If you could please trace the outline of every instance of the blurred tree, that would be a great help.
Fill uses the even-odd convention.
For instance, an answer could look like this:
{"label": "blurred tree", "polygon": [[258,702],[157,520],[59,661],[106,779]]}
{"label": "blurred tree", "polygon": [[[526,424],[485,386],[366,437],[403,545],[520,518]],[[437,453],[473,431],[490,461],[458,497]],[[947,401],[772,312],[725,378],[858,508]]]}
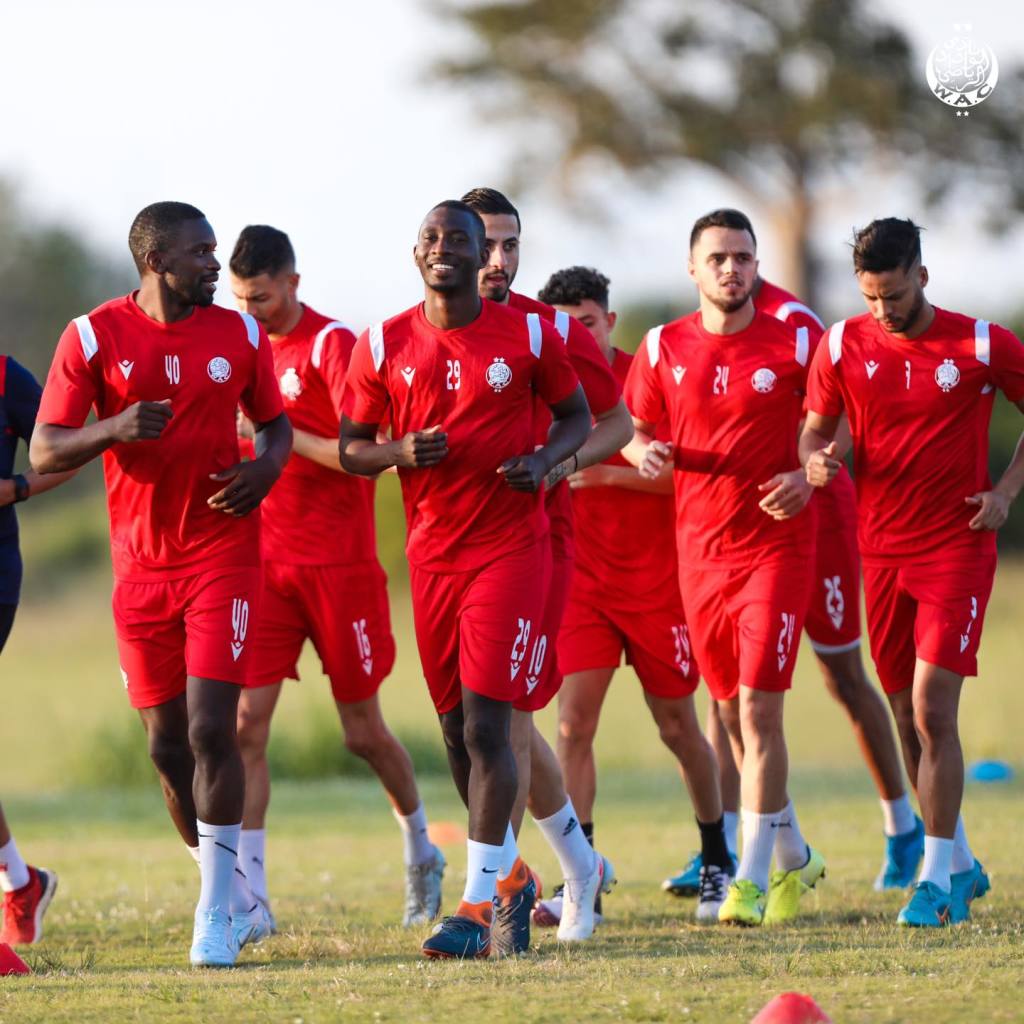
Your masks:
{"label": "blurred tree", "polygon": [[69,320],[117,294],[127,291],[133,279],[127,257],[120,267],[93,249],[71,228],[37,222],[25,211],[14,188],[0,181],[0,352],[12,355],[43,381],[59,336]]}
{"label": "blurred tree", "polygon": [[815,215],[825,202],[851,188],[872,188],[881,175],[898,173],[919,187],[924,201],[933,206],[962,184],[971,201],[982,202],[993,228],[1007,227],[1024,205],[1024,70],[1004,67],[992,97],[965,122],[930,94],[922,64],[903,31],[871,14],[867,0],[603,0],[431,0],[436,10],[469,29],[470,50],[441,64],[443,75],[473,87],[495,124],[518,116],[530,125],[521,137],[535,171],[538,158],[575,182],[595,157],[609,159],[639,181],[657,181],[688,161],[727,176],[771,222],[783,255],[776,277],[813,304],[819,299],[812,245]]}

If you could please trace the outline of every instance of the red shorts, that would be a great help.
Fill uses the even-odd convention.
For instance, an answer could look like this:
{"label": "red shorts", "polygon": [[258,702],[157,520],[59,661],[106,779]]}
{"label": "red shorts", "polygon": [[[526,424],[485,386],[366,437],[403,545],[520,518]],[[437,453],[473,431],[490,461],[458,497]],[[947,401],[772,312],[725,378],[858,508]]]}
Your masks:
{"label": "red shorts", "polygon": [[859,647],[861,634],[859,593],[860,573],[855,486],[844,468],[828,487],[816,491],[814,497],[817,519],[817,536],[814,577],[805,625],[806,632],[813,648],[820,654],[840,653]]}
{"label": "red shorts", "polygon": [[305,640],[310,638],[330,681],[334,700],[348,704],[371,698],[394,667],[395,645],[391,630],[386,574],[376,561],[354,565],[294,565],[283,562],[264,562],[259,634],[247,686],[254,688],[275,684],[286,678],[299,679],[297,663]]}
{"label": "red shorts", "polygon": [[539,676],[531,660],[535,654],[533,641],[541,620],[550,572],[550,553],[545,542],[499,557],[495,561],[466,573],[440,574],[410,566],[411,594],[418,648],[429,692],[439,715],[450,711],[461,703],[461,687],[493,699],[508,702],[516,701],[537,685]]}
{"label": "red shorts", "polygon": [[680,590],[696,658],[712,696],[718,701],[736,698],[740,686],[767,691],[784,691],[790,687],[808,602],[811,580],[808,563],[789,560],[758,563],[750,567],[719,569],[680,567]]}
{"label": "red shorts", "polygon": [[122,676],[133,708],[146,708],[163,704],[183,694],[188,676],[244,685],[255,640],[261,571],[255,567],[219,568],[182,578],[141,583],[115,580],[112,603]]}
{"label": "red shorts", "polygon": [[697,661],[692,654],[690,639],[677,589],[673,587],[672,599],[657,607],[634,607],[630,609],[609,602],[593,584],[588,585],[577,572],[574,579],[557,643],[558,666],[563,676],[594,669],[617,668],[624,652],[627,664],[633,666],[644,690],[655,698],[676,699],[687,697],[696,690],[700,677]]}
{"label": "red shorts", "polygon": [[993,584],[997,558],[994,552],[953,552],[939,561],[909,563],[898,566],[864,566],[866,607],[872,655],[884,690],[891,695],[912,686],[916,658],[964,676],[977,675],[977,657],[985,612]]}
{"label": "red shorts", "polygon": [[526,692],[513,702],[517,711],[532,712],[541,710],[551,702],[560,690],[563,676],[557,657],[557,642],[568,599],[574,573],[574,558],[570,546],[569,551],[557,543],[549,550],[550,577],[544,600],[541,624],[532,641],[528,663],[530,670]]}

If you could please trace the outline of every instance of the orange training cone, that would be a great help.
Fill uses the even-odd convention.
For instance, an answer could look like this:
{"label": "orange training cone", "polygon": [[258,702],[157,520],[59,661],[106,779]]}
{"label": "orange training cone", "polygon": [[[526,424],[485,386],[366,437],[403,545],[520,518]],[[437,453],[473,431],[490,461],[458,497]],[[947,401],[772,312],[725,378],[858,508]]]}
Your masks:
{"label": "orange training cone", "polygon": [[794,992],[787,992],[777,996],[762,1008],[752,1020],[750,1024],[832,1024],[831,1020],[810,996]]}
{"label": "orange training cone", "polygon": [[15,975],[23,975],[32,974],[31,970],[28,966],[14,951],[11,946],[5,943],[0,943],[0,976]]}

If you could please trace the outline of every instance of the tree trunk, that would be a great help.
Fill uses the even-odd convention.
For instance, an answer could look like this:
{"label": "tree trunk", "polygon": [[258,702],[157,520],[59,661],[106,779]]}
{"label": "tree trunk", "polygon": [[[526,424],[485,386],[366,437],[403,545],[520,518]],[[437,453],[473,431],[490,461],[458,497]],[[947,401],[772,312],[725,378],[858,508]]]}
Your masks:
{"label": "tree trunk", "polygon": [[762,268],[762,276],[792,292],[803,302],[817,310],[819,276],[814,261],[810,241],[813,217],[812,204],[803,182],[795,182],[788,202],[774,205],[771,221],[780,252],[780,258],[777,265]]}

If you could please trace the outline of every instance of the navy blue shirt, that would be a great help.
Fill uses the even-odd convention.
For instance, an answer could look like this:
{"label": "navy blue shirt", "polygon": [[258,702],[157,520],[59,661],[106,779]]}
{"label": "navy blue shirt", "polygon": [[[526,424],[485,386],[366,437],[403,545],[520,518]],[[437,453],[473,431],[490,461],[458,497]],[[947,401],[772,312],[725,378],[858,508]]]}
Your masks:
{"label": "navy blue shirt", "polygon": [[[0,478],[9,478],[14,475],[15,456],[19,439],[29,444],[41,396],[41,387],[29,371],[8,356],[0,355]],[[18,602],[22,571],[18,540],[18,528],[15,507],[13,504],[0,508],[0,604],[13,604]]]}

